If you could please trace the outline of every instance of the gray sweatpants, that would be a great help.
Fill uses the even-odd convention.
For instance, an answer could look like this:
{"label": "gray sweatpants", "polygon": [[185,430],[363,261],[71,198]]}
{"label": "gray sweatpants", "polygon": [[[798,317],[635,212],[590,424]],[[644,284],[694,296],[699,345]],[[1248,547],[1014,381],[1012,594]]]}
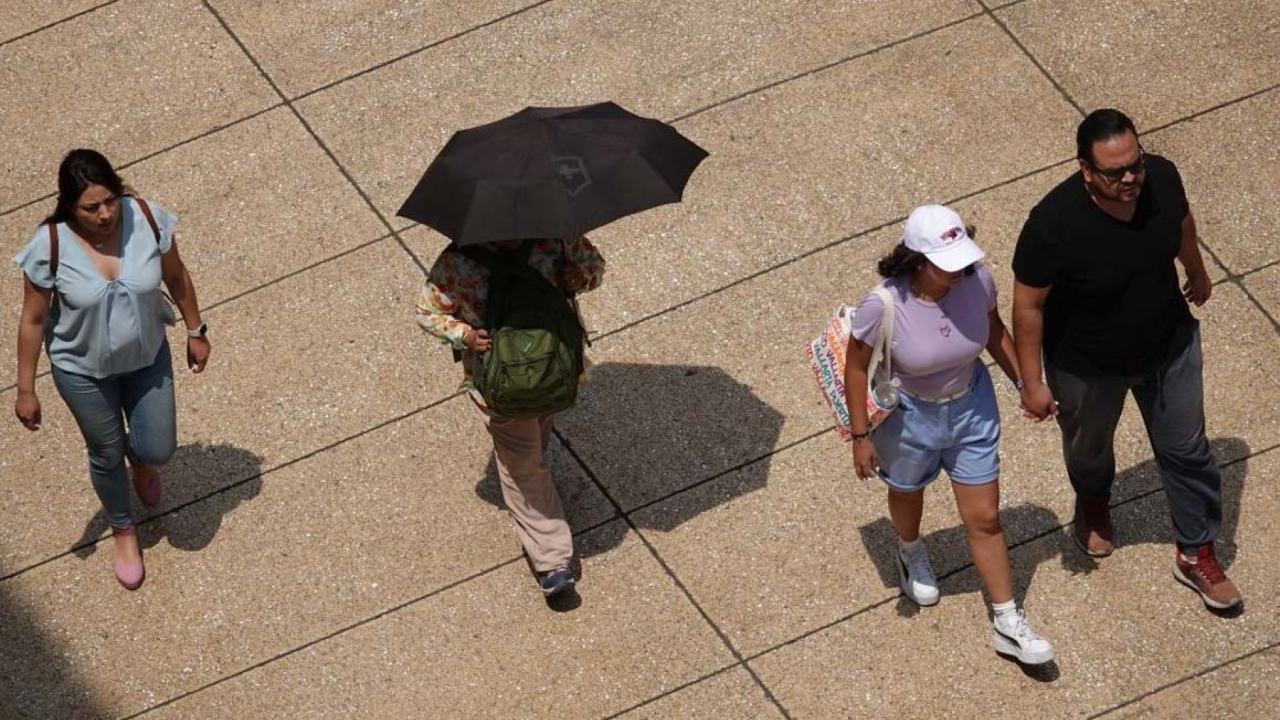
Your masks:
{"label": "gray sweatpants", "polygon": [[1221,476],[1207,442],[1204,417],[1201,338],[1198,323],[1180,329],[1176,349],[1167,360],[1143,374],[1131,375],[1080,376],[1048,366],[1045,377],[1059,405],[1058,423],[1063,435],[1063,449],[1068,475],[1077,495],[1109,497],[1115,475],[1114,436],[1123,408],[1126,393],[1132,392],[1142,414],[1170,509],[1177,545],[1189,553],[1215,540],[1221,527]]}

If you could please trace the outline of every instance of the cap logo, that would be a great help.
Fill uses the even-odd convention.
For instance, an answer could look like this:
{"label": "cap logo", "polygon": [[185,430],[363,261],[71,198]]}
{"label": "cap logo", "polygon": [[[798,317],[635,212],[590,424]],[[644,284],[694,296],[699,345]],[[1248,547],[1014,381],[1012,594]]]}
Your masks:
{"label": "cap logo", "polygon": [[945,244],[949,244],[953,242],[964,234],[964,229],[960,227],[952,227],[940,235],[939,240]]}

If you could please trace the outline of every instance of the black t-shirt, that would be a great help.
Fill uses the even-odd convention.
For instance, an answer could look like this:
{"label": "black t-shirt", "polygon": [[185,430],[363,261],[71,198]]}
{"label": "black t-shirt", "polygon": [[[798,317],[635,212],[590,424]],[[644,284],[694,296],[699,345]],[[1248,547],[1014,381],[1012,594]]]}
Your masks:
{"label": "black t-shirt", "polygon": [[1166,358],[1178,327],[1193,319],[1181,291],[1174,261],[1182,244],[1181,224],[1190,210],[1181,179],[1173,163],[1159,156],[1147,154],[1145,180],[1132,221],[1124,222],[1107,214],[1091,199],[1079,171],[1054,188],[1030,213],[1017,242],[1012,266],[1018,282],[1037,288],[1051,287],[1044,310],[1044,349],[1046,364],[1080,375],[1140,373]]}

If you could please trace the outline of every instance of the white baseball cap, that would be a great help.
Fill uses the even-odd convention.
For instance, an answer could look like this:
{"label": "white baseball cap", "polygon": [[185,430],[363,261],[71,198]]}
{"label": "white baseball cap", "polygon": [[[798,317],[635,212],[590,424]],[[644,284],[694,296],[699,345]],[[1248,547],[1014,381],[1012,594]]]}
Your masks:
{"label": "white baseball cap", "polygon": [[926,205],[914,209],[906,221],[902,242],[907,248],[924,254],[930,262],[946,272],[957,272],[983,259],[985,254],[970,237],[960,216],[948,207],[937,205]]}

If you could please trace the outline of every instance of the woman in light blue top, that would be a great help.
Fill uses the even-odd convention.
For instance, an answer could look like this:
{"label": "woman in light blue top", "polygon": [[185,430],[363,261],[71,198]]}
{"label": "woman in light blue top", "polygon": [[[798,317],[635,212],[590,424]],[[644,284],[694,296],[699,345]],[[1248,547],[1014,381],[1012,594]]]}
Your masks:
{"label": "woman in light blue top", "polygon": [[36,368],[42,339],[50,360],[55,387],[77,421],[87,448],[92,484],[102,504],[114,536],[113,570],[119,582],[131,591],[142,583],[145,573],[131,513],[127,459],[133,470],[133,487],[144,504],[152,507],[160,502],[161,488],[157,467],[168,461],[177,446],[171,358],[164,325],[176,319],[159,286],[163,279],[188,328],[187,361],[192,372],[202,372],[210,352],[206,324],[202,323],[193,283],[179,255],[174,234],[178,218],[163,208],[129,196],[123,183],[105,157],[95,151],[82,149],[70,152],[59,167],[57,207],[15,259],[24,272],[24,300],[19,329],[16,416],[32,432],[41,428],[41,406],[35,391]]}

